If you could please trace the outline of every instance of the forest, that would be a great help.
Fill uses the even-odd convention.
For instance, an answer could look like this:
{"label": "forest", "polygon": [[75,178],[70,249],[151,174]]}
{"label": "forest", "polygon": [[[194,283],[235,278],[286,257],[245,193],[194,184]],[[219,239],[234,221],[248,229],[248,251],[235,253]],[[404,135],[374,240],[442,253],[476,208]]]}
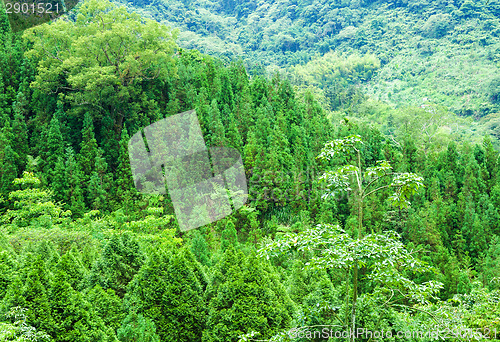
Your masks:
{"label": "forest", "polygon": [[[489,33],[477,26],[472,33],[484,32],[489,50],[495,46],[498,5],[494,0],[480,5],[467,1],[436,2],[431,14],[426,1],[359,2],[323,2],[339,18],[353,22],[333,24],[330,34],[308,50],[302,44],[310,41],[305,30],[304,42],[275,38],[284,46],[253,47],[270,42],[251,31],[252,21],[288,5],[283,17],[318,31],[324,14],[315,1],[250,1],[129,3],[125,6],[105,0],[83,0],[66,17],[19,32],[12,32],[6,12],[0,12],[0,294],[0,341],[115,342],[199,341],[203,342],[284,341],[468,341],[500,338],[500,185],[499,134],[494,125],[497,96],[474,83],[483,73],[474,73],[468,83],[488,110],[473,108],[469,114],[454,91],[422,104],[400,95],[421,92],[406,87],[394,100],[376,96],[375,88],[397,62],[407,71],[413,62],[402,55],[384,55],[362,39],[356,44],[367,49],[348,51],[352,40],[339,42],[333,33],[349,35],[349,24],[362,28],[373,15],[389,17],[398,11],[426,19],[424,40],[457,39],[459,25],[492,21]],[[249,196],[245,206],[218,221],[186,231],[180,229],[170,194],[142,194],[135,188],[128,148],[130,138],[150,124],[194,108],[207,147],[232,147],[242,155]],[[219,27],[186,19],[211,18],[209,9],[224,18],[238,17],[241,49],[249,49],[247,59],[183,45],[188,31],[201,35],[203,29],[231,36],[227,21]],[[467,60],[488,73],[484,81],[494,85],[495,71],[480,58]],[[150,14],[186,14],[180,27]],[[432,83],[436,76],[424,68],[412,82]],[[443,11],[450,11],[456,26],[442,29]],[[372,29],[364,28],[370,42],[377,31],[371,18]],[[472,53],[476,43],[464,44],[465,55]],[[412,32],[401,28],[401,43]],[[251,67],[267,60],[272,64]],[[383,20],[378,29],[388,29]],[[292,59],[304,55],[302,63]]]}

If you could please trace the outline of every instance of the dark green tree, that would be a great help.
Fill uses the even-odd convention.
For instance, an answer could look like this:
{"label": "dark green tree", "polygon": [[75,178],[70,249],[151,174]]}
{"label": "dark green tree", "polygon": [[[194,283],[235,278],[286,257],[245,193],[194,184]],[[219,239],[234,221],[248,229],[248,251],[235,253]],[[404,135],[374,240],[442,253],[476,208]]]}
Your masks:
{"label": "dark green tree", "polygon": [[199,279],[194,271],[185,255],[188,251],[184,249],[180,251],[167,252],[160,250],[153,253],[134,279],[130,287],[129,308],[132,304],[138,311],[155,323],[157,333],[162,341],[201,341],[202,331],[204,330],[206,311],[206,305],[203,299],[203,289]]}

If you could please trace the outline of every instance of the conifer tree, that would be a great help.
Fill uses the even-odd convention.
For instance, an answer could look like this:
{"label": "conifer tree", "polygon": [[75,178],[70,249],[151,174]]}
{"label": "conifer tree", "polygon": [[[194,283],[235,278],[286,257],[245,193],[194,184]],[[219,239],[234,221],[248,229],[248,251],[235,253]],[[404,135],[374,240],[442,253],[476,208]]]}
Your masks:
{"label": "conifer tree", "polygon": [[486,181],[487,185],[486,190],[489,193],[495,184],[497,179],[498,165],[498,154],[495,150],[492,143],[491,137],[489,135],[484,137],[483,144],[485,151],[485,166],[488,172],[488,178]]}
{"label": "conifer tree", "polygon": [[154,321],[160,341],[201,341],[202,332],[204,328],[206,310],[203,298],[203,290],[199,279],[196,275],[185,255],[186,250],[167,252],[160,250],[153,253],[134,279],[130,288],[129,306],[133,305],[140,313]]}
{"label": "conifer tree", "polygon": [[120,326],[125,316],[125,312],[124,312],[121,298],[118,297],[112,289],[105,290],[99,285],[95,285],[86,295],[86,300],[91,303],[96,313],[102,320],[105,326],[110,328],[115,332]]}
{"label": "conifer tree", "polygon": [[106,161],[111,170],[116,170],[118,163],[119,156],[120,150],[120,146],[118,137],[116,133],[115,124],[110,114],[105,114],[100,123],[99,138],[100,136],[99,143],[103,150]]}
{"label": "conifer tree", "polygon": [[8,251],[2,250],[0,253],[0,298],[3,299],[6,293],[9,286],[12,282],[14,277],[14,259]]}
{"label": "conifer tree", "polygon": [[132,194],[133,182],[128,151],[128,146],[129,136],[126,128],[124,127],[121,133],[121,138],[119,143],[119,147],[118,168],[116,174],[116,196],[118,200],[122,202],[124,207],[130,209],[132,202]]}
{"label": "conifer tree", "polygon": [[84,195],[82,187],[83,179],[83,175],[80,166],[75,157],[74,152],[72,148],[68,148],[66,155],[66,177],[68,186],[66,196],[66,202],[74,217],[80,217],[84,215],[85,209]]}
{"label": "conifer tree", "polygon": [[51,300],[51,315],[54,322],[50,330],[46,330],[51,334],[55,341],[60,342],[98,341],[103,342],[108,339],[108,333],[103,323],[89,302],[87,302],[81,293],[73,289],[68,282],[68,277],[63,270],[59,269],[55,273],[50,292]]}
{"label": "conifer tree", "polygon": [[54,175],[51,186],[53,193],[55,201],[60,202],[67,203],[68,181],[66,169],[66,165],[63,158],[59,157],[55,164]]}
{"label": "conifer tree", "polygon": [[211,104],[208,114],[208,124],[209,130],[208,141],[208,145],[214,147],[222,146],[226,146],[227,142],[224,127],[221,119],[221,115],[216,100],[214,99]]}
{"label": "conifer tree", "polygon": [[51,314],[50,305],[50,301],[49,284],[50,280],[49,275],[42,259],[38,256],[29,264],[25,270],[27,274],[26,280],[22,289],[22,302],[10,303],[11,306],[20,306],[29,310],[27,312],[28,321],[36,328],[43,331],[50,332],[54,322]]}
{"label": "conifer tree", "polygon": [[98,149],[95,161],[95,169],[92,173],[89,183],[88,188],[88,201],[91,207],[91,208],[99,210],[110,207],[107,201],[109,197],[109,192],[111,185],[112,180],[112,176],[108,172],[108,166],[103,155],[102,149]]}
{"label": "conifer tree", "polygon": [[238,151],[242,152],[243,148],[243,144],[241,135],[238,129],[237,123],[232,112],[228,111],[229,110],[224,110],[223,113],[228,116],[228,126],[226,135],[228,142],[229,146],[236,148]]}
{"label": "conifer tree", "polygon": [[2,41],[5,40],[9,33],[11,33],[11,29],[9,20],[4,6],[0,6],[0,36],[2,39]]}
{"label": "conifer tree", "polygon": [[65,142],[61,133],[60,123],[56,116],[54,116],[51,121],[47,131],[43,131],[43,135],[42,139],[44,143],[44,147],[42,155],[42,161],[43,159],[42,168],[46,180],[51,183],[54,176],[54,172],[55,168],[58,158],[65,158]]}
{"label": "conifer tree", "polygon": [[114,290],[117,295],[121,298],[125,295],[127,286],[134,276],[139,270],[143,264],[144,256],[137,242],[130,234],[126,233],[121,235],[114,235],[105,247],[100,257],[93,266],[87,282],[90,287],[98,284],[105,290],[110,289]]}
{"label": "conifer tree", "polygon": [[134,342],[138,341],[145,342],[160,342],[160,338],[156,333],[156,327],[153,321],[149,318],[145,317],[141,314],[137,314],[135,310],[132,310],[127,316],[124,320],[121,326],[117,331],[118,339],[122,342]]}
{"label": "conifer tree", "polygon": [[28,142],[28,130],[24,118],[22,114],[17,111],[14,116],[14,120],[12,122],[12,134],[13,132],[12,145],[16,147],[16,152],[18,155],[18,160],[16,160],[16,164],[19,171],[24,171],[27,161],[27,156],[29,151]]}
{"label": "conifer tree", "polygon": [[80,146],[79,158],[80,167],[83,172],[83,178],[85,183],[87,183],[92,173],[95,169],[95,163],[98,151],[98,147],[96,139],[94,133],[94,127],[92,119],[90,113],[86,112],[84,118],[83,126],[82,131],[82,140]]}
{"label": "conifer tree", "polygon": [[253,253],[246,258],[241,252],[238,252],[230,245],[216,267],[215,273],[207,291],[209,302],[209,309],[207,327],[203,334],[203,342],[210,342],[221,341],[236,342],[239,336],[251,331],[256,331],[260,333],[259,338],[264,339],[269,338],[281,330],[288,328],[291,321],[290,303],[287,303],[285,298],[281,297],[275,292],[272,279],[260,262]]}
{"label": "conifer tree", "polygon": [[235,247],[238,241],[237,234],[234,223],[232,221],[228,221],[226,225],[224,230],[222,231],[221,242],[221,250],[224,251],[231,245]]}
{"label": "conifer tree", "polygon": [[[17,167],[16,162],[18,158],[17,152],[16,154],[9,143],[0,147],[0,193],[7,194],[14,189],[13,181],[16,179],[18,170],[17,171]],[[1,144],[2,137],[0,137],[0,142]]]}
{"label": "conifer tree", "polygon": [[208,245],[205,238],[198,230],[194,230],[193,235],[190,240],[191,244],[191,251],[196,259],[199,263],[205,266],[210,266],[210,253],[208,249]]}
{"label": "conifer tree", "polygon": [[72,287],[74,289],[78,291],[82,290],[82,283],[85,273],[85,269],[82,263],[81,257],[76,245],[72,245],[71,249],[62,256],[59,261],[55,267],[56,270],[60,270],[64,272],[67,276],[66,280]]}

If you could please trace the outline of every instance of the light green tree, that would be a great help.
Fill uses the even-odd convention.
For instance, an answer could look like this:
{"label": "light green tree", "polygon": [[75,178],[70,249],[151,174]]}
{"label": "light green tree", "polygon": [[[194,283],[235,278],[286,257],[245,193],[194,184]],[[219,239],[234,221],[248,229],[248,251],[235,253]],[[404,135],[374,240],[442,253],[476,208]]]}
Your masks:
{"label": "light green tree", "polygon": [[125,118],[134,115],[152,105],[153,100],[148,99],[140,86],[141,82],[166,77],[175,73],[172,61],[176,46],[174,41],[177,33],[153,20],[141,18],[137,13],[128,13],[124,6],[119,7],[108,1],[90,0],[82,3],[75,21],[60,19],[49,25],[41,25],[26,31],[23,37],[34,45],[26,54],[30,58],[38,59],[38,72],[35,80],[30,86],[47,93],[70,90],[66,97],[72,104],[83,106],[96,115],[102,116],[109,112],[120,129]]}
{"label": "light green tree", "polygon": [[14,185],[18,186],[20,189],[10,193],[8,202],[12,203],[13,209],[9,209],[1,218],[2,222],[12,224],[18,226],[26,226],[30,225],[37,226],[49,227],[57,223],[61,223],[69,220],[70,211],[65,211],[52,201],[52,193],[48,190],[40,188],[40,179],[30,172],[25,171],[22,178],[17,178],[13,181]]}
{"label": "light green tree", "polygon": [[[334,197],[342,192],[350,192],[354,197],[357,208],[358,227],[353,237],[338,226],[325,224],[310,228],[298,233],[288,233],[274,240],[268,239],[259,251],[260,256],[270,257],[295,250],[313,252],[313,258],[306,264],[306,268],[321,269],[343,269],[348,280],[352,274],[352,299],[350,294],[350,282],[346,280],[345,308],[345,317],[336,316],[341,326],[346,330],[356,331],[356,311],[358,296],[359,268],[367,269],[366,278],[377,285],[374,294],[385,300],[383,304],[394,308],[409,303],[424,303],[439,291],[443,284],[434,281],[418,284],[406,275],[408,271],[415,273],[426,273],[434,270],[425,263],[417,259],[405,248],[396,232],[390,231],[379,234],[364,234],[363,221],[363,212],[364,202],[367,197],[384,189],[394,189],[393,193],[389,198],[394,205],[404,208],[410,204],[409,197],[423,186],[423,179],[414,173],[395,173],[387,160],[379,161],[376,166],[363,168],[361,154],[362,141],[359,136],[354,135],[341,139],[337,139],[326,143],[318,159],[329,160],[336,157],[346,157],[353,162],[343,165],[332,171],[325,172],[319,179],[327,186],[322,198]],[[354,335],[350,335],[351,341],[355,340]],[[385,178],[391,181],[384,184]]]}

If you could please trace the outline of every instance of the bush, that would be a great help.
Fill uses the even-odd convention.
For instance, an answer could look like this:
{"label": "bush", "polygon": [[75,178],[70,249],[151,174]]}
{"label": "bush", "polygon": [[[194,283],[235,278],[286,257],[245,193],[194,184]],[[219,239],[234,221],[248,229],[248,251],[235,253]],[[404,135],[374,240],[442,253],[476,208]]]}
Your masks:
{"label": "bush", "polygon": [[444,36],[450,28],[451,26],[452,19],[451,15],[447,14],[436,14],[430,16],[422,28],[423,35],[432,38],[439,38]]}

